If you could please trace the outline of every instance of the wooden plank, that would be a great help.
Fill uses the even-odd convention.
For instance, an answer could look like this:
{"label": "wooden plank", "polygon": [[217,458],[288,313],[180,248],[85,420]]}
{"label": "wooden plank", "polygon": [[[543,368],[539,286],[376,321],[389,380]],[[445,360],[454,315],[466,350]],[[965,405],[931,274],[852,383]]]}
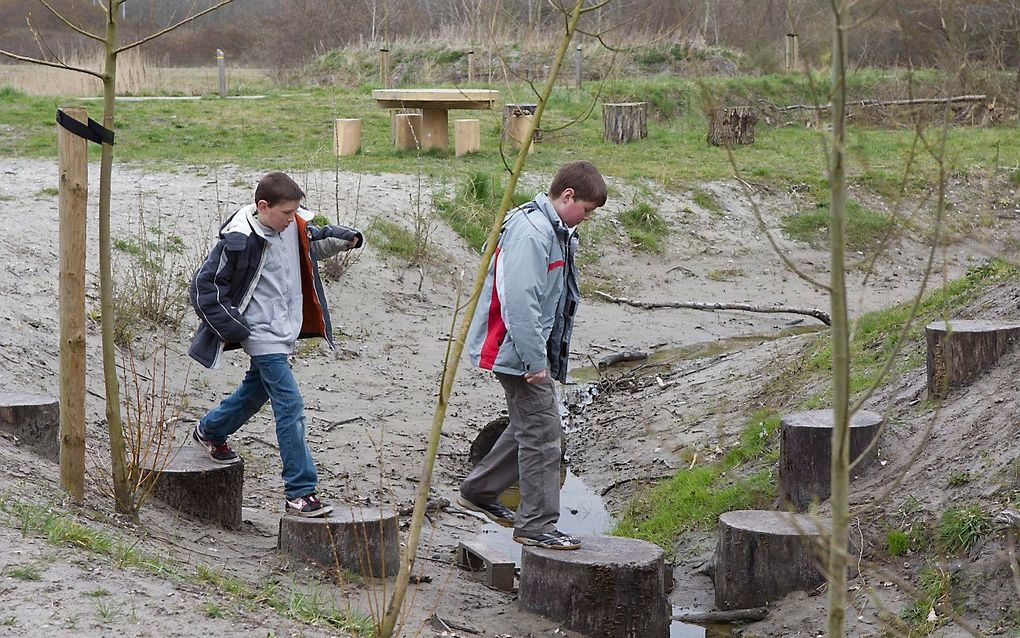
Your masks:
{"label": "wooden plank", "polygon": [[515,572],[515,564],[511,559],[498,550],[479,540],[459,541],[457,551],[457,565],[473,571],[484,570],[484,584],[491,588],[503,591],[513,591]]}

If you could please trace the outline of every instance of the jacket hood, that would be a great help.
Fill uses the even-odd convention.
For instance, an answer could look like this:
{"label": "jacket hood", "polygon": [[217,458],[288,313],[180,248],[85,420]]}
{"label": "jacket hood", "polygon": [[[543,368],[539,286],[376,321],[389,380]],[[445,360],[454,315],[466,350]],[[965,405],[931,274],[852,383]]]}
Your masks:
{"label": "jacket hood", "polygon": [[[230,233],[240,233],[246,236],[254,234],[265,239],[265,234],[262,224],[258,223],[258,215],[257,206],[253,203],[244,206],[237,210],[220,228],[220,236],[222,237]],[[308,209],[303,206],[299,206],[297,213],[305,222],[309,222],[314,218],[314,214]]]}

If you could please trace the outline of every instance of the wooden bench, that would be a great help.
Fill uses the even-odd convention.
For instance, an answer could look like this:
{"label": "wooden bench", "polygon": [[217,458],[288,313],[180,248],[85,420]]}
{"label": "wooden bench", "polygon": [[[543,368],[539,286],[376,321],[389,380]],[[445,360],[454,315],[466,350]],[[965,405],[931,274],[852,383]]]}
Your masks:
{"label": "wooden bench", "polygon": [[510,592],[514,590],[515,564],[508,556],[479,540],[460,541],[457,548],[456,559],[458,566],[474,571],[484,570],[484,585],[497,590]]}

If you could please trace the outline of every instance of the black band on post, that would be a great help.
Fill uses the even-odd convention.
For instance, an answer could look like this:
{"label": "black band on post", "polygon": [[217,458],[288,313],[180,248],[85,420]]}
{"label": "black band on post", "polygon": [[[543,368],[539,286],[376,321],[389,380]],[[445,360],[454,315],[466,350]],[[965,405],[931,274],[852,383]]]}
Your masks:
{"label": "black band on post", "polygon": [[62,110],[58,109],[56,113],[56,122],[62,127],[80,137],[98,144],[114,144],[114,132],[104,127],[99,123],[89,118],[87,125],[66,114]]}

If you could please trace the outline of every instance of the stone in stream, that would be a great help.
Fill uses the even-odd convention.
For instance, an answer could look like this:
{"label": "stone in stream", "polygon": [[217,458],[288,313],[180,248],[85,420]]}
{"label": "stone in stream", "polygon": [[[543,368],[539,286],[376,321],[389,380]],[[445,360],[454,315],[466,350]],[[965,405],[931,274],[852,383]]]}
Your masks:
{"label": "stone in stream", "polygon": [[522,609],[562,623],[567,628],[595,638],[623,638],[627,637],[664,638],[669,635],[670,611],[664,588],[666,573],[662,548],[648,542],[632,538],[580,536],[582,548],[571,551],[551,550],[528,547],[523,548],[519,593],[519,605]]}

